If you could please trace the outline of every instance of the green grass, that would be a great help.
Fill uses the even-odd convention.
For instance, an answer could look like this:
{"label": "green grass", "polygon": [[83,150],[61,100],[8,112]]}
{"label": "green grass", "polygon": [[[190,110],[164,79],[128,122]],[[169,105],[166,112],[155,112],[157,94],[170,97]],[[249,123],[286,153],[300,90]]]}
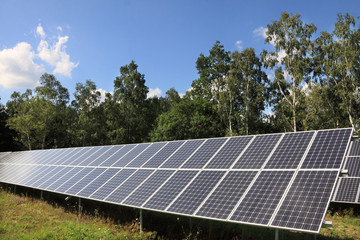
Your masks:
{"label": "green grass", "polygon": [[[156,234],[151,232],[139,233],[139,224],[136,222],[120,225],[116,224],[111,220],[96,215],[94,216],[84,214],[79,215],[75,212],[66,211],[63,207],[54,206],[38,199],[25,196],[15,195],[0,188],[0,239],[154,239]],[[155,223],[150,227],[154,230],[160,230],[164,225],[168,227],[167,231],[162,231],[160,239],[211,239],[214,235],[213,239],[241,239],[241,235],[247,239],[274,239],[274,230],[261,227],[244,226],[236,224],[231,224],[214,221],[212,225],[212,231],[209,232],[209,221],[200,219],[198,220],[194,219],[194,231],[189,234],[187,221],[182,223],[178,220],[173,223],[166,221],[166,223]],[[360,240],[360,215],[350,208],[347,210],[340,210],[327,214],[325,219],[333,222],[333,230],[323,229],[317,237],[318,240]],[[280,239],[290,239],[295,240],[314,239],[312,235],[289,231],[280,231]],[[173,215],[165,215],[168,219],[175,218],[180,219]],[[246,229],[246,234],[241,234],[242,229]],[[156,214],[152,220],[158,219]],[[181,228],[175,228],[180,224]]]}
{"label": "green grass", "polygon": [[0,239],[153,239],[152,233],[139,233],[139,227],[137,223],[130,224],[122,226],[114,224],[111,220],[87,215],[79,215],[75,213],[67,212],[62,207],[55,207],[43,201],[25,196],[19,196],[0,189]]}

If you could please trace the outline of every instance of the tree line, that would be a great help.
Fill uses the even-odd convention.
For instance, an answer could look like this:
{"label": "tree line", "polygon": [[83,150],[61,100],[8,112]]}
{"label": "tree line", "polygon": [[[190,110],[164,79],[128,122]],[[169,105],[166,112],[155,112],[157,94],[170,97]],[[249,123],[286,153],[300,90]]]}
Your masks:
{"label": "tree line", "polygon": [[360,113],[360,29],[354,17],[347,14],[338,14],[332,33],[324,31],[314,37],[317,30],[316,25],[304,23],[300,15],[283,12],[280,19],[268,24],[265,42],[273,47],[273,51],[263,50],[258,56],[253,48],[248,48],[242,51],[227,52],[218,40],[206,55],[201,53],[195,63],[199,78],[192,82],[191,89],[183,97],[173,88],[168,90],[165,97],[157,97],[147,98],[148,89],[146,85],[145,76],[138,71],[138,65],[133,61],[120,68],[120,74],[114,81],[114,94],[107,93],[103,102],[95,82],[88,80],[84,83],[77,83],[73,101],[70,102],[69,92],[52,74],[44,73],[40,79],[40,85],[33,90],[27,89],[24,93],[14,92],[5,106],[1,105],[0,118],[0,146],[2,151],[25,149],[36,149],[133,143],[152,141],[172,140],[308,130],[345,127],[352,127],[359,131]]}

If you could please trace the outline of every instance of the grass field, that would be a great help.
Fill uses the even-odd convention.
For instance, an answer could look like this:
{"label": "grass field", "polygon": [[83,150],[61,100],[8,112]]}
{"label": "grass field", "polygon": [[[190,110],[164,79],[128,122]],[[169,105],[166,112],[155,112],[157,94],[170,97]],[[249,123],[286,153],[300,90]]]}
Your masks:
{"label": "grass field", "polygon": [[[100,216],[88,215],[84,214],[80,215],[75,212],[67,211],[62,207],[54,206],[38,199],[19,195],[15,195],[11,192],[0,189],[0,239],[152,239],[156,238],[156,232],[151,232],[139,233],[139,224],[135,222],[119,225],[114,223],[114,221]],[[333,240],[337,239],[356,240],[360,240],[360,219],[359,214],[351,210],[330,211],[325,219],[333,222],[333,230],[322,229],[321,234],[317,236],[317,239]],[[185,224],[184,231],[177,234],[167,234],[163,232],[158,239],[172,239],[176,238],[191,239],[209,239],[211,235],[204,226],[197,227],[195,233],[187,233]],[[253,227],[246,227],[246,235],[231,236],[231,239],[273,239],[273,231],[265,228]],[[298,233],[287,231],[281,231],[280,235],[280,239],[314,239],[312,235]],[[222,235],[224,240],[230,238],[229,235]],[[215,230],[217,224],[225,224],[214,222],[213,227]],[[239,228],[237,224],[233,228]]]}

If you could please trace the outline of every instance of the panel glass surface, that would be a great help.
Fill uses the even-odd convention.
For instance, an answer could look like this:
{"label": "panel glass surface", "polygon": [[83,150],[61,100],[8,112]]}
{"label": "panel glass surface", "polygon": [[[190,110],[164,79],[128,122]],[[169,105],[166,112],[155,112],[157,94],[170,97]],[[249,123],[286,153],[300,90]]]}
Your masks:
{"label": "panel glass surface", "polygon": [[199,171],[191,171],[185,170],[187,171],[179,171],[174,174],[166,183],[165,185],[161,187],[161,189],[144,204],[144,207],[149,208],[161,210],[164,210],[173,200],[185,187],[195,176],[198,172]]}
{"label": "panel glass surface", "polygon": [[[118,151],[124,147],[122,146],[112,146],[111,148],[106,151],[103,155],[95,160],[89,164],[87,165],[90,166],[99,166],[106,163],[107,160]],[[107,166],[111,166],[114,162],[114,161],[112,163],[108,163],[109,165]]]}
{"label": "panel glass surface", "polygon": [[78,173],[74,175],[66,181],[61,186],[56,189],[57,192],[61,192],[64,193],[75,184],[85,176],[91,171],[94,169],[92,168],[82,168]]}
{"label": "panel glass surface", "polygon": [[33,182],[33,180],[36,181],[37,177],[40,175],[41,178],[41,173],[45,171],[45,170],[49,168],[49,166],[37,166],[36,169],[33,170],[29,175],[30,176],[25,176],[23,180],[22,180],[19,182],[23,185],[31,185],[29,184]]}
{"label": "panel glass surface", "polygon": [[259,177],[256,180],[230,219],[234,221],[262,224],[266,225],[270,220],[288,185],[295,171],[265,171],[260,173]]}
{"label": "panel glass surface", "polygon": [[82,169],[84,169],[81,167],[69,167],[72,169],[69,171],[47,187],[46,186],[46,190],[53,191],[59,187],[65,182],[75,175]]}
{"label": "panel glass surface", "polygon": [[352,144],[350,151],[348,155],[351,156],[360,156],[360,140],[356,140],[358,141],[353,141]]}
{"label": "panel glass surface", "polygon": [[322,224],[323,216],[327,210],[327,206],[331,196],[332,190],[338,174],[338,171],[299,171],[293,183],[271,225],[275,226],[295,229],[299,229],[317,232],[319,231]]}
{"label": "panel glass surface", "polygon": [[46,178],[38,187],[42,189],[44,189],[54,182],[62,176],[66,174],[66,173],[72,169],[71,167],[66,167],[60,166],[62,167],[57,168],[55,173],[50,175],[50,177]]}
{"label": "panel glass surface", "polygon": [[347,168],[348,172],[349,177],[360,177],[360,157],[349,157],[348,156],[347,161],[345,168],[346,170]]}
{"label": "panel glass surface", "polygon": [[139,155],[132,161],[126,166],[128,167],[140,167],[153,156],[166,144],[168,144],[165,142],[161,142],[157,143],[154,143],[143,152]]}
{"label": "panel glass surface", "polygon": [[56,166],[49,166],[51,167],[47,168],[40,174],[34,178],[32,179],[31,183],[27,184],[28,185],[35,188],[41,184],[47,179],[46,176],[52,176],[48,174],[52,173],[56,168],[59,168]]}
{"label": "panel glass surface", "polygon": [[203,216],[212,218],[227,219],[227,218],[240,199],[247,188],[255,176],[257,171],[246,172],[244,171],[232,171],[228,173],[216,189],[210,196],[196,214],[198,216]]}
{"label": "panel glass surface", "polygon": [[206,167],[208,169],[226,169],[230,167],[239,156],[240,154],[245,148],[249,142],[253,137],[252,136],[249,136],[245,137],[234,137],[229,139],[223,147],[217,154],[210,162]]}
{"label": "panel glass surface", "polygon": [[276,134],[272,135],[263,135],[255,136],[255,138],[245,152],[236,163],[233,168],[234,169],[260,169],[270,154],[282,135],[280,134]]}
{"label": "panel glass surface", "polygon": [[94,153],[89,157],[78,165],[82,166],[86,166],[91,165],[91,163],[95,161],[99,158],[103,159],[103,154],[107,151],[113,147],[111,146],[102,146],[104,147],[99,147],[99,150]]}
{"label": "panel glass surface", "polygon": [[47,152],[41,156],[37,161],[37,164],[51,165],[49,164],[55,159],[53,158],[58,158],[60,153],[67,152],[67,150],[71,150],[69,149],[53,149],[49,150],[43,150]]}
{"label": "panel glass surface", "polygon": [[190,156],[190,155],[196,151],[196,149],[206,140],[188,140],[178,151],[167,160],[164,164],[159,167],[164,168],[177,168],[181,166]]}
{"label": "panel glass surface", "polygon": [[268,169],[296,169],[305,153],[306,150],[315,132],[298,132],[296,133],[286,133],[285,135],[277,147],[275,151],[264,168]]}
{"label": "panel glass surface", "polygon": [[91,195],[88,197],[95,199],[103,200],[121,184],[137,170],[134,169],[124,169],[110,179],[95,192]]}
{"label": "panel glass surface", "polygon": [[[134,144],[131,144],[133,145],[127,145],[121,146],[121,148],[117,150],[114,154],[108,157],[108,159],[101,163],[100,166],[111,166],[115,163],[119,161],[118,166],[124,166],[127,164],[125,163],[121,164],[121,159],[129,152],[138,145]],[[116,147],[118,147],[117,145]]]}
{"label": "panel glass surface", "polygon": [[55,154],[50,157],[45,162],[44,160],[43,164],[52,165],[62,165],[63,162],[67,160],[70,156],[75,154],[82,149],[78,148],[67,148],[69,149],[64,149],[62,152],[62,148],[60,151],[56,151],[56,154]]}
{"label": "panel glass surface", "polygon": [[177,199],[168,209],[168,211],[173,212],[185,214],[193,214],[194,212],[199,206],[202,202],[215,186],[217,183],[225,173],[225,171],[202,171],[194,180]]}
{"label": "panel glass surface", "polygon": [[333,130],[319,131],[303,163],[302,168],[340,168],[347,147],[352,134],[352,129],[340,129],[338,130]]}
{"label": "panel glass surface", "polygon": [[217,139],[209,139],[197,150],[195,154],[191,156],[187,162],[181,167],[183,168],[194,168],[198,169],[203,167],[205,165],[224,143],[227,139],[228,138],[219,138]]}
{"label": "panel glass surface", "polygon": [[[23,167],[21,166],[13,166],[15,167],[12,172],[10,172],[8,176],[5,177],[7,178],[11,177],[14,184],[20,184],[26,177],[27,176],[33,171],[35,165],[24,165]],[[15,170],[16,172],[16,173],[14,172]]]}
{"label": "panel glass surface", "polygon": [[79,181],[66,191],[67,194],[71,194],[73,195],[80,191],[87,185],[90,183],[97,177],[105,171],[105,168],[95,168],[85,176]]}
{"label": "panel glass surface", "polygon": [[360,182],[360,178],[353,178],[348,177],[344,178],[339,178],[339,185],[338,190],[335,196],[334,201],[341,202],[355,202],[359,189]]}
{"label": "panel glass surface", "polygon": [[112,193],[104,200],[107,201],[114,202],[116,203],[120,203],[138,186],[151,174],[154,170],[139,169],[129,178],[123,183]]}
{"label": "panel glass surface", "polygon": [[156,168],[158,167],[165,162],[165,160],[171,156],[184,142],[185,141],[176,141],[174,142],[170,142],[162,149],[147,162],[143,167],[148,168]]}
{"label": "panel glass surface", "polygon": [[175,170],[158,170],[153,174],[134,192],[126,199],[124,200],[122,204],[125,204],[139,207],[157,190],[170,176],[174,171]]}
{"label": "panel glass surface", "polygon": [[68,165],[78,166],[81,165],[82,162],[85,161],[100,149],[102,147],[91,147],[89,150],[82,155],[77,158]]}
{"label": "panel glass surface", "polygon": [[120,170],[121,169],[115,169],[112,168],[108,169],[83,189],[78,193],[77,194],[78,196],[87,197],[88,197],[96,191],[111,178],[115,176]]}
{"label": "panel glass surface", "polygon": [[140,144],[138,145],[121,158],[111,166],[115,167],[124,167],[148,147],[150,146],[150,143],[145,143],[147,144]]}
{"label": "panel glass surface", "polygon": [[62,158],[60,162],[60,158],[56,163],[56,165],[70,165],[70,163],[71,163],[91,149],[91,147],[87,147],[85,148],[79,148],[75,149],[73,153],[69,154],[67,154],[67,156]]}

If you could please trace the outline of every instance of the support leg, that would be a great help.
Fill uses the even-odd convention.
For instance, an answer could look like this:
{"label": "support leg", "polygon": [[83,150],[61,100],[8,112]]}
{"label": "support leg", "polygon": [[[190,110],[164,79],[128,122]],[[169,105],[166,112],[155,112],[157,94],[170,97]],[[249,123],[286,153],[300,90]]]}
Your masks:
{"label": "support leg", "polygon": [[189,217],[189,230],[191,234],[192,226],[192,219],[193,218]]}
{"label": "support leg", "polygon": [[78,213],[81,214],[82,210],[81,199],[80,197],[78,200]]}
{"label": "support leg", "polygon": [[41,189],[40,194],[40,199],[43,200],[43,191]]}
{"label": "support leg", "polygon": [[141,208],[140,210],[140,232],[144,231],[143,230],[143,212]]}
{"label": "support leg", "polygon": [[275,240],[279,240],[279,229],[275,229]]}
{"label": "support leg", "polygon": [[16,185],[14,185],[14,194],[16,194]]}

